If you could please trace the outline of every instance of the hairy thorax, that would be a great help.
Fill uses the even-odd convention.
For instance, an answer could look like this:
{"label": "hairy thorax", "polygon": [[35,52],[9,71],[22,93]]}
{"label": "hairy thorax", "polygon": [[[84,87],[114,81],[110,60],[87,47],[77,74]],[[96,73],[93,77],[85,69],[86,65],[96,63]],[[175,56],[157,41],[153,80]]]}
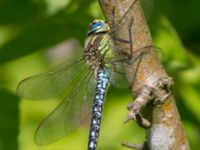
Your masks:
{"label": "hairy thorax", "polygon": [[109,43],[109,35],[105,34],[100,34],[89,36],[87,40],[86,41],[84,52],[84,57],[87,63],[92,70],[94,70],[100,67],[105,65],[106,61],[105,59],[111,55],[111,52]]}

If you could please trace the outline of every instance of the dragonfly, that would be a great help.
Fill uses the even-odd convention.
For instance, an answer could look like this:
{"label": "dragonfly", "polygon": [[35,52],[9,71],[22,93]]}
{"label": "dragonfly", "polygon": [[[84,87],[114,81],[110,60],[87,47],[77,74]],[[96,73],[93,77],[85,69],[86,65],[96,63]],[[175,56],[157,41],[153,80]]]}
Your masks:
{"label": "dragonfly", "polygon": [[[65,97],[61,104],[54,109],[41,123],[37,129],[35,136],[35,143],[38,145],[46,145],[54,142],[72,132],[87,118],[88,114],[92,113],[88,146],[88,150],[96,150],[102,115],[103,108],[105,100],[106,93],[110,84],[117,86],[117,87],[127,85],[127,84],[123,70],[123,66],[121,56],[115,51],[111,50],[111,38],[109,34],[110,30],[110,26],[103,20],[94,20],[90,25],[88,30],[86,43],[84,48],[83,57],[74,61],[67,61],[48,71],[25,79],[20,82],[17,89],[17,92],[19,96],[26,99],[39,100],[48,99],[58,97]],[[92,112],[88,109],[92,107]]]}
{"label": "dragonfly", "polygon": [[[19,84],[17,90],[18,95],[24,99],[39,100],[57,98],[63,99],[61,103],[41,122],[36,131],[35,136],[35,143],[41,146],[50,144],[69,134],[79,127],[82,122],[84,122],[88,115],[91,114],[91,120],[88,144],[88,150],[95,150],[97,146],[103,109],[105,101],[106,92],[111,84],[117,87],[128,87],[128,82],[126,79],[123,63],[129,61],[127,58],[122,56],[119,52],[114,50],[112,42],[112,36],[109,36],[112,30],[108,23],[102,20],[94,20],[89,26],[83,54],[82,58],[74,58],[73,60],[67,61],[46,72],[22,80]],[[91,107],[93,111],[90,111]]]}

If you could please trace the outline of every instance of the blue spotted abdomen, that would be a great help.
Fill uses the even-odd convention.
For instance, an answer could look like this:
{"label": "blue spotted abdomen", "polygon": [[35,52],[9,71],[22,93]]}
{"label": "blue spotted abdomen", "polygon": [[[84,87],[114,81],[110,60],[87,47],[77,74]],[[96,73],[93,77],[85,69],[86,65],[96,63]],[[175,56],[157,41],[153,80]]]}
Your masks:
{"label": "blue spotted abdomen", "polygon": [[108,87],[109,81],[109,80],[108,76],[106,72],[103,68],[99,68],[97,72],[97,78],[96,93],[94,99],[92,113],[91,125],[90,130],[88,146],[88,150],[94,150],[96,149],[98,140],[100,127],[102,114],[105,98],[106,91]]}

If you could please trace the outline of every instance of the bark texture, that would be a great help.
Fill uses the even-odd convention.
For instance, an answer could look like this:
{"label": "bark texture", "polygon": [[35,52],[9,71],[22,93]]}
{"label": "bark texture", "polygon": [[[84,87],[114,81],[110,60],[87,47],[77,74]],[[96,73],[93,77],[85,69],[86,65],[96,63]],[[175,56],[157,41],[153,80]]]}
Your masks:
{"label": "bark texture", "polygon": [[[120,39],[130,39],[130,32],[132,39],[132,46],[131,46],[125,42],[124,43],[118,40],[114,42],[115,46],[123,51],[127,55],[132,53],[133,57],[137,57],[139,53],[147,51],[148,53],[144,54],[140,59],[136,60],[139,66],[136,70],[135,61],[133,65],[129,64],[125,65],[125,68],[128,80],[130,84],[133,95],[138,103],[133,105],[141,112],[142,116],[148,120],[152,124],[148,127],[146,134],[147,139],[146,144],[148,148],[146,149],[157,150],[188,150],[190,149],[188,141],[184,133],[182,124],[173,96],[169,91],[167,92],[161,88],[159,88],[159,80],[168,77],[162,65],[161,64],[154,47],[150,47],[153,45],[151,35],[143,14],[139,0],[99,0],[101,6],[107,21],[112,27],[114,31],[114,36]],[[162,103],[155,103],[155,99],[161,100],[165,95],[168,95],[164,98]],[[154,100],[153,104],[150,102],[152,97]],[[134,116],[133,119],[137,120],[137,116]],[[137,75],[135,73],[137,69]],[[146,93],[143,91],[148,91]]]}

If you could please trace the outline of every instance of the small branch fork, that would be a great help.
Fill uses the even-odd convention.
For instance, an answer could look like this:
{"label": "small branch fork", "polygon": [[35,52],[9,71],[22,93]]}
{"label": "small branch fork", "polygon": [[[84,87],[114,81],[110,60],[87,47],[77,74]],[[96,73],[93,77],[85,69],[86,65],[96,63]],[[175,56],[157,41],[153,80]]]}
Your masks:
{"label": "small branch fork", "polygon": [[137,96],[136,97],[135,101],[129,104],[128,107],[129,112],[127,118],[124,123],[126,123],[131,120],[135,120],[141,127],[146,129],[150,127],[151,123],[146,119],[142,117],[141,113],[140,113],[143,108],[151,101],[153,101],[154,104],[160,104],[164,102],[171,94],[171,90],[173,83],[172,78],[171,78],[167,76],[162,78],[161,78],[155,82],[154,82],[153,86],[144,86],[140,94]]}
{"label": "small branch fork", "polygon": [[[138,144],[122,143],[122,145],[132,149],[143,150],[150,150],[148,149],[157,150],[190,150],[190,146],[184,133],[182,125],[171,90],[173,83],[172,78],[169,77],[162,66],[158,57],[152,48],[153,51],[148,51],[151,45],[153,45],[150,33],[146,23],[144,17],[139,0],[98,0],[101,6],[108,23],[112,25],[113,31],[112,31],[114,46],[118,48],[118,51],[122,51],[123,55],[128,55],[128,58],[131,58],[138,63],[137,67],[135,69],[134,63],[129,63],[125,64],[126,75],[128,79],[132,91],[135,98],[135,101],[129,104],[128,107],[129,112],[125,123],[131,120],[136,120],[139,125],[146,130],[146,141],[142,144]],[[148,53],[147,53],[136,60],[135,58],[144,52],[145,47]]]}

